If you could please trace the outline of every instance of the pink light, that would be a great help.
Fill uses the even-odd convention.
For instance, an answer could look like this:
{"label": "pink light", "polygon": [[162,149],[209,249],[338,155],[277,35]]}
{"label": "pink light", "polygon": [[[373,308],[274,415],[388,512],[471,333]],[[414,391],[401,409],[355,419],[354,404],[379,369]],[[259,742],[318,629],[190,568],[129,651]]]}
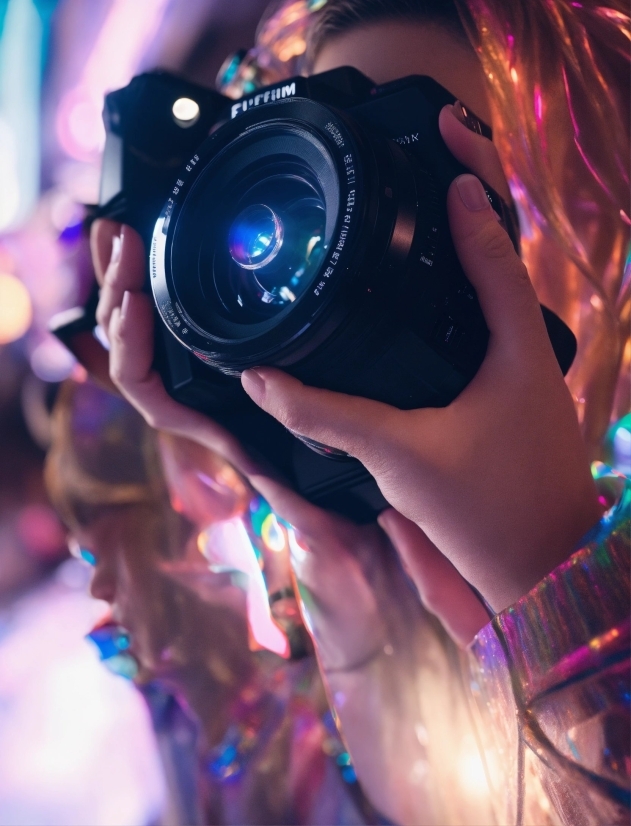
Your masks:
{"label": "pink light", "polygon": [[538,126],[541,127],[543,116],[543,102],[542,98],[541,91],[538,85],[535,87],[534,98],[534,103],[535,115]]}
{"label": "pink light", "polygon": [[251,542],[241,518],[228,520],[211,524],[200,536],[198,542],[200,549],[213,568],[241,571],[248,576],[247,597],[247,610],[249,626],[255,641],[261,646],[283,657],[289,657],[289,645],[285,636],[272,619],[265,582]]}
{"label": "pink light", "polygon": [[540,143],[544,153],[547,151],[547,145],[545,132],[543,126],[543,99],[540,87],[536,84],[534,91],[534,111]]}
{"label": "pink light", "polygon": [[613,200],[612,195],[609,189],[602,180],[587,155],[580,142],[580,131],[572,103],[572,99],[567,76],[565,69],[563,69],[563,77],[567,103],[574,133],[574,143],[584,163],[596,181],[609,198]]}
{"label": "pink light", "polygon": [[57,115],[57,128],[59,140],[64,151],[72,157],[85,161],[94,160],[98,152],[102,150],[105,136],[101,118],[104,95],[109,91],[126,85],[133,75],[147,47],[154,37],[162,21],[169,0],[134,0],[133,4],[126,0],[115,0],[100,32],[78,84],[63,96]]}
{"label": "pink light", "polygon": [[67,154],[79,160],[88,161],[92,160],[95,154],[102,149],[105,137],[101,114],[102,110],[102,98],[91,97],[89,91],[86,87],[77,87],[65,95],[62,99],[57,114],[57,128],[58,138],[63,149]]}

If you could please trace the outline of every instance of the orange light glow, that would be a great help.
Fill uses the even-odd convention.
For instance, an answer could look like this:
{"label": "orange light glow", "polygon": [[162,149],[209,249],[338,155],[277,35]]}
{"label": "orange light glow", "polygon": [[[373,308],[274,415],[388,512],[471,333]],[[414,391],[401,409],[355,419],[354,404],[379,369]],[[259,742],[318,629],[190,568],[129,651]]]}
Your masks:
{"label": "orange light glow", "polygon": [[0,344],[5,344],[16,340],[23,336],[29,328],[32,318],[32,306],[30,296],[27,290],[20,280],[11,274],[0,273]]}

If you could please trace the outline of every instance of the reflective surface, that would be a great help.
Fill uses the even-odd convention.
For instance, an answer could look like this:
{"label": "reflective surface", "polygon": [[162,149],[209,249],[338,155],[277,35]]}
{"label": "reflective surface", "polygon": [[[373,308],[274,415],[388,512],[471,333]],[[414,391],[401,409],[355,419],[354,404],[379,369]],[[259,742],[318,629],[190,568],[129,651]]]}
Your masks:
{"label": "reflective surface", "polygon": [[500,822],[544,822],[554,808],[561,823],[573,826],[628,823],[631,782],[631,760],[629,748],[630,693],[628,660],[629,640],[629,512],[631,485],[617,474],[598,464],[594,469],[600,493],[607,502],[615,489],[617,503],[607,512],[598,526],[585,537],[585,546],[542,580],[535,588],[484,628],[472,643],[470,661],[471,686],[479,717],[479,730],[492,783],[493,796]]}
{"label": "reflective surface", "polygon": [[325,214],[324,201],[315,184],[298,174],[280,173],[265,177],[248,189],[238,202],[238,213],[231,225],[227,241],[231,259],[226,270],[216,258],[214,276],[216,289],[229,318],[242,323],[255,322],[272,316],[298,299],[313,280],[324,254]]}
{"label": "reflective surface", "polygon": [[254,204],[243,210],[235,220],[231,227],[228,240],[231,256],[234,262],[244,269],[256,270],[269,264],[276,256],[281,248],[283,240],[283,226],[278,217],[272,209],[263,204]]}

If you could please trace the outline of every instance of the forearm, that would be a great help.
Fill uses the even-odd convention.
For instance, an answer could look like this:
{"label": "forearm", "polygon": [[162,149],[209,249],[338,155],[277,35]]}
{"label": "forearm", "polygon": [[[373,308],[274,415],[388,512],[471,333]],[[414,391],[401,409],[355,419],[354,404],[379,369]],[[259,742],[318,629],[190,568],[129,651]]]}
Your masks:
{"label": "forearm", "polygon": [[[399,632],[363,668],[348,672],[335,672],[325,675],[331,698],[360,783],[375,807],[397,824],[439,824],[443,826],[475,826],[493,822],[482,764],[479,757],[460,668],[460,653],[434,619],[411,601],[408,621],[398,624]],[[405,601],[404,592],[397,592],[398,602]]]}

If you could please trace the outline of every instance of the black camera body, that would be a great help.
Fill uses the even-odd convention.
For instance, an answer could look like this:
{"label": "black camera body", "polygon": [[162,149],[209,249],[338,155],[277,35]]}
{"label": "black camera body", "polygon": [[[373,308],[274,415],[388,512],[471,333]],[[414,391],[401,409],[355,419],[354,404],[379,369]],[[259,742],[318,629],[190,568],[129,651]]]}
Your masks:
{"label": "black camera body", "polygon": [[[262,364],[278,366],[311,385],[375,399],[404,409],[447,406],[473,378],[485,355],[489,335],[477,298],[456,257],[447,223],[446,192],[452,180],[467,170],[450,154],[438,130],[438,113],[455,98],[430,77],[409,77],[379,87],[353,68],[342,68],[307,78],[295,77],[235,101],[162,72],[136,76],[128,87],[107,95],[104,114],[107,136],[103,165],[99,214],[130,224],[141,234],[149,251],[148,282],[156,303],[156,365],[171,396],[221,422],[253,452],[266,458],[309,500],[364,522],[386,505],[374,481],[358,462],[323,446],[301,441],[252,403],[240,386],[241,371]],[[570,330],[551,312],[542,308],[558,361],[565,373],[574,358],[576,342]],[[488,197],[517,247],[517,228],[512,209],[488,187]],[[476,121],[481,132],[490,135],[488,128]]]}

